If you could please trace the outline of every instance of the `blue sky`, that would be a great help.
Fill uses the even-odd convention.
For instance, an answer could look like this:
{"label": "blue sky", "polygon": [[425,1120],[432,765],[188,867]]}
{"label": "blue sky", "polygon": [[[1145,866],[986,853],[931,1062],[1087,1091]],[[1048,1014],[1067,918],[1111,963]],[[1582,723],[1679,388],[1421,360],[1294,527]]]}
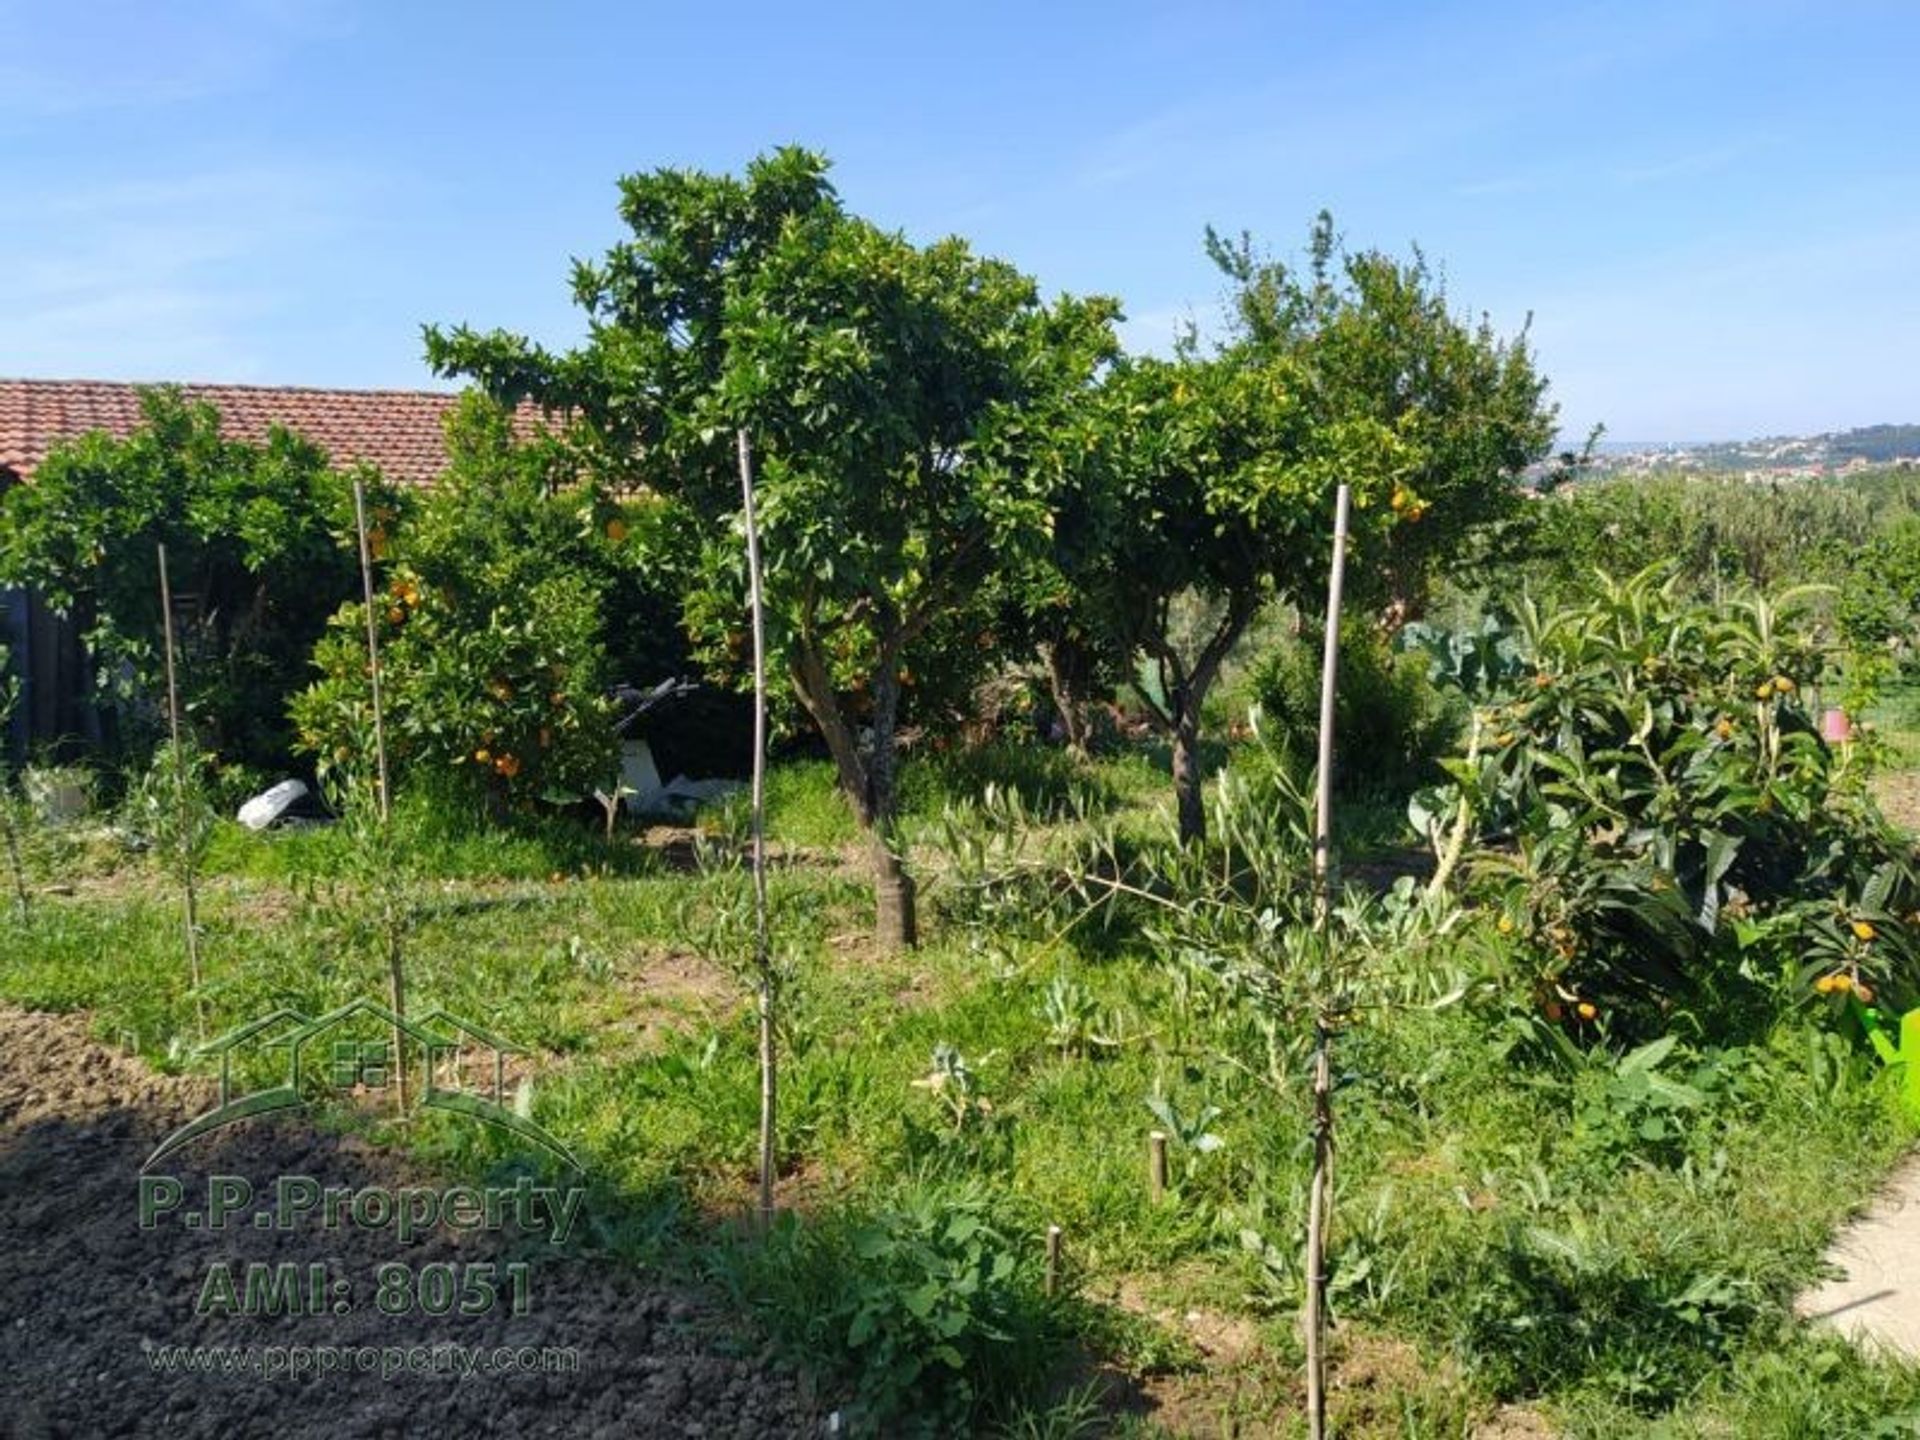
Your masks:
{"label": "blue sky", "polygon": [[1666,4],[1466,3],[873,5],[446,4],[372,0],[217,0],[63,5],[0,1],[0,375],[430,386],[417,335],[425,320],[500,325],[563,344],[581,328],[567,295],[567,262],[616,240],[614,177],[665,164],[730,169],[784,141],[826,150],[852,208],[922,239],[957,230],[1057,289],[1114,293],[1127,304],[1129,344],[1159,349],[1187,314],[1205,323],[1220,294],[1199,243],[1209,221],[1289,253],[1324,205],[1352,243],[1402,250],[1417,241],[1445,272],[1453,301],[1511,331],[1526,318],[1570,433],[1602,420],[1616,440],[1718,438],[1920,420],[1920,7],[1905,1],[1676,0]]}

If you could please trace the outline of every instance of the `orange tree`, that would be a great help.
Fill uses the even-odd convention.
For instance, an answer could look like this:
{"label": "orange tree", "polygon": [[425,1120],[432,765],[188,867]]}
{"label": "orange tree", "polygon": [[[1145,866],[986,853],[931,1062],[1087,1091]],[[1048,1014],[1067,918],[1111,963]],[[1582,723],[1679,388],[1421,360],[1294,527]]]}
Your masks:
{"label": "orange tree", "polygon": [[870,839],[880,939],[890,947],[915,941],[914,887],[894,834],[898,727],[907,676],[940,672],[954,657],[930,640],[1010,559],[1044,543],[1050,513],[1028,426],[1047,397],[1082,385],[1113,348],[1111,303],[1041,299],[1033,282],[1007,264],[977,257],[957,238],[921,246],[848,213],[833,190],[820,156],[789,148],[755,160],[742,178],[669,169],[625,178],[619,208],[632,237],[574,273],[575,296],[592,317],[588,341],[574,352],[556,355],[511,334],[429,329],[428,358],[442,374],[472,376],[505,401],[527,398],[574,418],[573,440],[605,473],[669,499],[682,522],[672,546],[690,560],[684,619],[718,669],[734,671],[745,597],[734,431],[749,429],[758,459],[769,643],[787,693],[818,725],[850,804]]}
{"label": "orange tree", "polygon": [[[1025,616],[1048,653],[1059,709],[1071,714],[1090,674],[1146,672],[1154,683],[1140,687],[1147,714],[1169,744],[1182,836],[1203,839],[1200,714],[1227,657],[1262,608],[1277,599],[1312,614],[1320,607],[1336,486],[1347,481],[1355,495],[1350,592],[1396,625],[1420,609],[1433,572],[1460,559],[1470,537],[1500,527],[1521,505],[1520,473],[1550,447],[1554,416],[1525,345],[1456,319],[1420,258],[1405,264],[1374,252],[1344,254],[1323,214],[1302,269],[1257,257],[1247,239],[1231,245],[1209,231],[1208,252],[1233,286],[1228,336],[1208,352],[1190,335],[1172,360],[1140,359],[1117,366],[1081,402],[1075,421],[1052,430],[1056,511],[1067,520],[1023,594]],[[1198,596],[1208,616],[1198,635],[1183,635],[1175,602]]]}
{"label": "orange tree", "polygon": [[[1228,654],[1262,607],[1279,595],[1303,600],[1324,574],[1337,485],[1349,480],[1359,496],[1355,527],[1365,534],[1392,520],[1385,501],[1402,454],[1391,432],[1369,422],[1317,424],[1305,398],[1304,376],[1293,363],[1235,350],[1210,359],[1133,360],[1116,368],[1084,411],[1085,438],[1064,445],[1067,455],[1080,450],[1107,534],[1077,574],[1078,604],[1108,645],[1151,668],[1158,694],[1140,693],[1148,715],[1169,743],[1182,839],[1204,840],[1205,818],[1199,751],[1201,710]],[[1183,595],[1199,595],[1210,611],[1198,636],[1183,645],[1173,605]]]}
{"label": "orange tree", "polygon": [[1312,228],[1303,265],[1258,256],[1246,235],[1231,242],[1209,229],[1206,251],[1231,284],[1230,317],[1236,344],[1257,357],[1290,359],[1302,369],[1305,404],[1316,426],[1369,424],[1392,436],[1400,451],[1390,503],[1399,517],[1420,522],[1373,528],[1356,566],[1357,598],[1374,602],[1389,629],[1421,616],[1436,573],[1458,571],[1470,561],[1482,570],[1506,562],[1524,541],[1522,475],[1549,455],[1557,428],[1557,407],[1546,401],[1547,382],[1536,369],[1526,331],[1503,338],[1485,317],[1472,324],[1451,309],[1449,297],[1417,248],[1406,261],[1377,250],[1347,250],[1323,211]]}
{"label": "orange tree", "polygon": [[[609,617],[644,623],[647,594],[640,539],[654,507],[618,504],[597,485],[578,477],[566,449],[550,439],[516,441],[507,414],[477,395],[469,395],[449,422],[450,469],[429,495],[377,511],[372,539],[379,559],[376,604],[388,742],[393,758],[452,776],[497,804],[576,799],[613,773],[615,742],[609,709]],[[334,615],[313,657],[322,675],[292,702],[302,743],[324,770],[370,761],[371,717],[363,607],[352,601]],[[670,611],[653,612],[670,627]]]}

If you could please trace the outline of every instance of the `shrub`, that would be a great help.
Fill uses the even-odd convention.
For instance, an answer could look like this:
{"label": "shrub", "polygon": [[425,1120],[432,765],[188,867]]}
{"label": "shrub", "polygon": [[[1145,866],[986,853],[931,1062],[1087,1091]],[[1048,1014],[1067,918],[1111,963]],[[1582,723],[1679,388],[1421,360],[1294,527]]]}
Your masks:
{"label": "shrub", "polygon": [[1777,480],[1761,486],[1730,476],[1670,474],[1605,480],[1568,487],[1532,508],[1529,583],[1559,601],[1583,602],[1596,596],[1596,571],[1625,575],[1655,564],[1676,564],[1685,585],[1704,598],[1726,585],[1772,589],[1813,578],[1838,580],[1847,574],[1863,544],[1911,499],[1871,476],[1842,481]]}
{"label": "shrub", "polygon": [[[613,768],[613,736],[604,689],[604,652],[598,641],[598,613],[591,590],[578,577],[552,576],[527,588],[508,609],[422,586],[411,571],[401,571],[387,592],[388,606],[375,621],[380,634],[387,741],[393,760],[452,768],[489,794],[505,797],[578,794],[609,779]],[[295,699],[302,743],[317,756],[323,771],[366,762],[371,754],[371,693],[367,682],[364,607],[349,604],[336,615],[314,656],[324,678]]]}
{"label": "shrub", "polygon": [[[1372,626],[1343,629],[1336,699],[1336,730],[1341,758],[1335,781],[1346,792],[1401,789],[1437,778],[1437,761],[1456,733],[1456,719],[1427,677],[1425,659],[1410,653],[1397,654]],[[1322,656],[1318,645],[1296,638],[1282,643],[1256,664],[1248,685],[1261,710],[1262,729],[1286,759],[1298,766],[1312,766],[1317,752]]]}
{"label": "shrub", "polygon": [[1050,1365],[1057,1335],[1029,1264],[1023,1264],[1013,1241],[995,1225],[985,1197],[973,1188],[921,1189],[866,1216],[822,1216],[804,1223],[784,1216],[763,1245],[723,1249],[712,1256],[718,1277],[737,1299],[755,1309],[783,1347],[839,1376],[854,1392],[849,1417],[857,1433],[906,1436],[972,1433],[976,1421],[1034,1389]]}
{"label": "shrub", "polygon": [[1920,662],[1913,645],[1916,615],[1920,615],[1920,518],[1909,515],[1873,537],[1867,545],[1853,552],[1840,586],[1836,617],[1849,644],[1896,663],[1909,674]]}
{"label": "shrub", "polygon": [[1545,617],[1524,602],[1519,611],[1520,672],[1495,682],[1465,757],[1448,762],[1487,838],[1500,842],[1486,855],[1503,932],[1513,935],[1548,1014],[1589,1023],[1607,1006],[1691,997],[1723,1006],[1754,999],[1753,987],[1837,973],[1908,1002],[1920,994],[1906,921],[1920,897],[1906,852],[1870,804],[1859,745],[1834,750],[1818,735],[1807,693],[1831,660],[1819,633],[1803,622],[1806,594],[1740,595],[1721,607],[1686,597],[1676,576],[1652,570],[1606,588],[1598,600]]}
{"label": "shrub", "polygon": [[[417,506],[383,519],[380,548],[387,557],[376,602],[388,740],[391,757],[466,777],[477,790],[497,799],[572,798],[612,781],[616,745],[609,700],[609,619],[633,621],[641,590],[639,543],[629,528],[642,523],[595,485],[572,477],[562,448],[550,441],[518,442],[503,411],[470,396],[449,423],[451,466],[443,482]],[[313,658],[323,677],[293,701],[302,745],[326,767],[365,761],[372,736],[363,606],[351,602],[335,614]]]}

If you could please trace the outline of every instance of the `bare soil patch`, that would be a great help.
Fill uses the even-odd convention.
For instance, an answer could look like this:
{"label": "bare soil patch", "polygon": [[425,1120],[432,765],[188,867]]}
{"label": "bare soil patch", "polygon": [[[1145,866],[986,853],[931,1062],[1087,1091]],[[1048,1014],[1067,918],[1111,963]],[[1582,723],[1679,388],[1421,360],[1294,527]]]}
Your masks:
{"label": "bare soil patch", "polygon": [[[819,1433],[822,1420],[797,1383],[698,1295],[616,1261],[565,1255],[534,1233],[436,1230],[403,1245],[390,1227],[192,1228],[168,1215],[144,1231],[138,1220],[138,1173],[157,1140],[210,1103],[207,1083],[161,1076],[89,1039],[83,1019],[0,1010],[0,1433],[23,1437],[116,1435],[327,1437],[450,1435],[791,1437]],[[252,1120],[195,1143],[156,1167],[178,1177],[200,1209],[209,1175],[238,1176],[265,1198],[281,1176],[311,1176],[325,1186],[438,1185],[436,1178],[401,1157],[317,1131],[297,1117],[286,1123]],[[379,1265],[521,1261],[530,1264],[531,1313],[514,1316],[505,1302],[476,1315],[383,1314],[375,1300]],[[255,1373],[275,1348],[368,1347],[381,1356],[442,1344],[493,1352],[574,1350],[578,1369],[455,1374]],[[329,1295],[351,1294],[345,1313],[227,1315],[195,1313],[210,1268],[224,1261],[239,1275],[249,1263],[324,1265]],[[249,1358],[228,1374],[164,1369],[163,1348],[186,1345]]]}
{"label": "bare soil patch", "polygon": [[[698,872],[701,865],[701,848],[705,845],[724,855],[730,847],[744,862],[750,847],[743,841],[732,841],[694,826],[650,822],[636,834],[634,843],[662,859],[673,870],[688,873]],[[814,866],[832,869],[861,863],[857,847],[815,847],[770,840],[765,849],[771,866]]]}
{"label": "bare soil patch", "polygon": [[1920,833],[1920,770],[1903,769],[1883,772],[1873,777],[1872,785],[1873,793],[1883,812],[1892,822],[1912,833]]}
{"label": "bare soil patch", "polygon": [[620,964],[611,984],[594,1005],[599,1018],[598,1039],[602,1054],[643,1055],[656,1051],[672,1035],[687,1032],[696,1020],[711,1021],[748,1002],[741,982],[722,967],[703,957],[685,952],[642,952]]}

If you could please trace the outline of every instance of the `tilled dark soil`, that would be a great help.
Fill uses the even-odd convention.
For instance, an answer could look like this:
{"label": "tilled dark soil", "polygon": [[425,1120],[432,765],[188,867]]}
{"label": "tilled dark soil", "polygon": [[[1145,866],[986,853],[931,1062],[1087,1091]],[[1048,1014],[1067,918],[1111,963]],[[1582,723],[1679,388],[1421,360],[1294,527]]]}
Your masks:
{"label": "tilled dark soil", "polygon": [[[710,1306],[661,1279],[614,1262],[551,1258],[556,1248],[523,1232],[435,1228],[403,1245],[392,1229],[336,1225],[190,1227],[186,1214],[205,1210],[209,1175],[243,1177],[266,1202],[281,1176],[311,1177],[326,1187],[441,1186],[358,1142],[318,1133],[299,1119],[249,1121],[193,1144],[155,1166],[182,1181],[182,1204],[141,1228],[139,1170],[160,1138],[212,1103],[210,1085],[160,1076],[90,1040],[81,1020],[0,1008],[0,1433],[17,1436],[349,1437],[506,1435],[740,1437],[819,1435],[824,1426],[795,1379],[726,1328]],[[384,1314],[377,1300],[379,1266],[528,1262],[529,1313],[513,1315],[503,1270],[500,1301],[479,1314]],[[301,1288],[309,1313],[227,1314],[204,1302],[209,1273],[224,1262],[238,1282],[249,1264],[324,1266],[324,1289]],[[171,1347],[214,1347],[208,1364],[240,1367],[224,1374],[165,1367]],[[457,1365],[453,1351],[520,1368],[461,1374],[407,1368]],[[570,1348],[578,1368],[549,1368]]]}

